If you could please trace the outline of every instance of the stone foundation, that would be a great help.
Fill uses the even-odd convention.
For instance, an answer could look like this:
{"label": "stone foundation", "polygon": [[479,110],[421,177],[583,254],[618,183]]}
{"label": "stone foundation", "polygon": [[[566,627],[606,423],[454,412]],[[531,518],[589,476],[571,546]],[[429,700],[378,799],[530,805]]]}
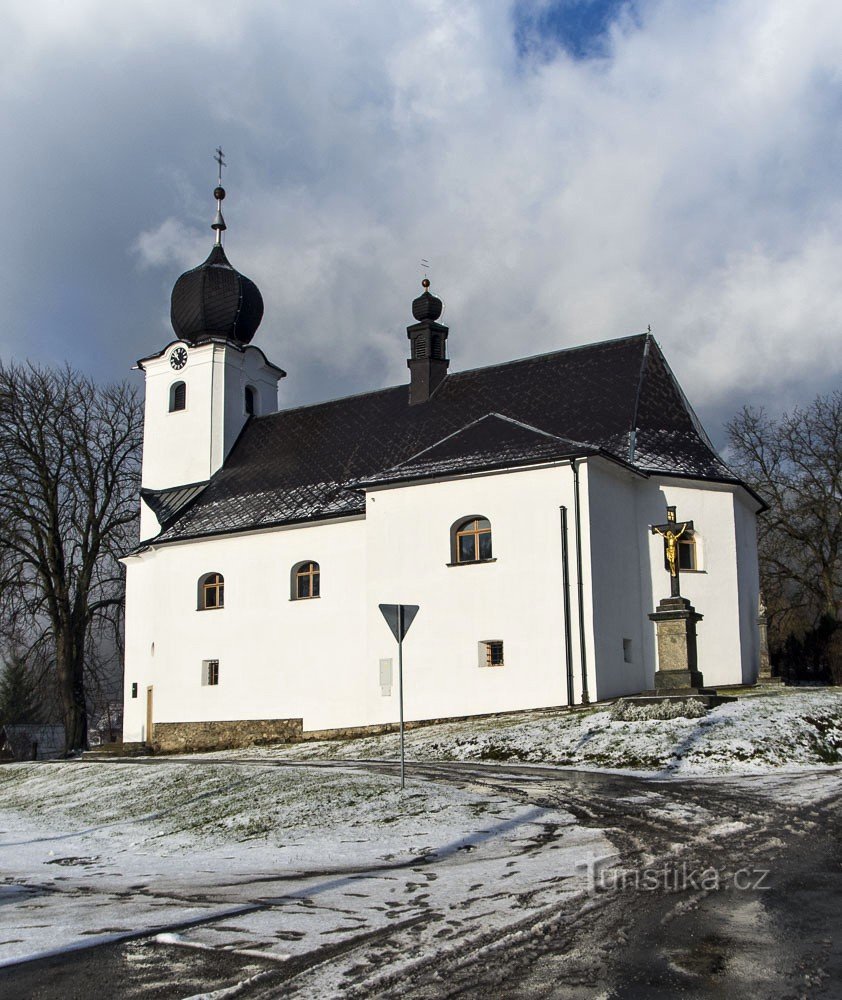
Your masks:
{"label": "stone foundation", "polygon": [[[381,735],[399,732],[398,722],[362,726],[303,731],[303,719],[262,720],[183,723],[155,723],[152,748],[159,753],[182,753],[240,748],[252,746],[355,738]],[[581,711],[591,709],[590,705],[544,707],[464,716],[455,716],[408,721],[404,724],[407,730],[451,722],[459,722],[529,714],[555,714],[561,711]]]}
{"label": "stone foundation", "polygon": [[303,719],[272,719],[268,720],[217,721],[211,722],[163,722],[154,724],[153,746],[156,751],[167,753],[177,753],[237,748],[298,741],[302,739]]}

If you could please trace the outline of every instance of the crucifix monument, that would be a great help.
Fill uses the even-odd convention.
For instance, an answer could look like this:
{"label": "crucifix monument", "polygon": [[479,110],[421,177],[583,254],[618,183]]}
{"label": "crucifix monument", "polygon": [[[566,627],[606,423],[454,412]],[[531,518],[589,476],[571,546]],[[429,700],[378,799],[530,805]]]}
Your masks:
{"label": "crucifix monument", "polygon": [[680,594],[680,572],[679,539],[692,539],[694,529],[693,520],[677,522],[675,506],[668,506],[666,523],[651,526],[651,533],[663,536],[666,562],[670,576],[670,597],[661,599],[655,612],[648,615],[657,625],[658,668],[655,675],[655,688],[659,693],[682,694],[697,693],[703,686],[703,678],[698,666],[696,636],[696,623],[704,617],[697,613],[691,603]]}

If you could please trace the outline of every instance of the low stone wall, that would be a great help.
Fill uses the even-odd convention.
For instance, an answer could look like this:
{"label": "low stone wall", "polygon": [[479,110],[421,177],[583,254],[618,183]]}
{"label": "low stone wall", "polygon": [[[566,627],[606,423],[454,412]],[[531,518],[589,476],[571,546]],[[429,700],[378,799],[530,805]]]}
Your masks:
{"label": "low stone wall", "polygon": [[[394,733],[400,729],[397,723],[303,731],[303,719],[275,719],[271,720],[253,720],[186,723],[182,722],[155,723],[152,749],[162,753],[179,753],[231,749],[262,745],[356,738]],[[499,718],[530,714],[552,714],[590,710],[591,706],[576,705],[517,710],[464,716],[455,716],[406,721],[406,731],[444,723]]]}
{"label": "low stone wall", "polygon": [[303,719],[271,719],[267,720],[216,721],[210,722],[163,722],[154,724],[153,746],[156,751],[167,753],[225,749],[298,741],[302,738]]}

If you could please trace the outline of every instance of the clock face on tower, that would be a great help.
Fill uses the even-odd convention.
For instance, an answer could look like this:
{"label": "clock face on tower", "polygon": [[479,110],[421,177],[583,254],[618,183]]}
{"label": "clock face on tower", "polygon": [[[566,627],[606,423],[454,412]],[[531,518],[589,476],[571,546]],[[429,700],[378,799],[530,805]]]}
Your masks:
{"label": "clock face on tower", "polygon": [[169,359],[172,368],[176,370],[180,370],[185,366],[188,357],[186,349],[183,347],[177,347],[172,352]]}

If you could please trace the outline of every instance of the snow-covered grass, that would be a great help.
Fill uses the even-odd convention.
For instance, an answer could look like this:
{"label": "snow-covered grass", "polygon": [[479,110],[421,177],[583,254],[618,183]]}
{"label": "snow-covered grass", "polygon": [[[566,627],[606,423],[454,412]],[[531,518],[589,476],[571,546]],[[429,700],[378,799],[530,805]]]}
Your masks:
{"label": "snow-covered grass", "polygon": [[[760,772],[782,768],[842,764],[842,689],[827,689],[805,691],[789,690],[766,696],[753,696],[719,706],[697,718],[644,719],[614,719],[610,710],[537,713],[451,723],[408,731],[407,750],[409,759],[424,760],[519,762],[687,774],[718,774]],[[316,759],[395,758],[399,749],[396,735],[351,740],[308,743],[234,752],[243,757],[265,756],[299,760]]]}
{"label": "snow-covered grass", "polygon": [[464,790],[445,784],[409,780],[403,793],[395,777],[371,775],[355,768],[278,767],[269,763],[157,760],[149,763],[65,762],[0,766],[0,976],[4,964],[73,948],[116,941],[138,933],[158,934],[170,947],[227,949],[243,957],[263,956],[273,963],[336,944],[413,925],[411,949],[421,954],[510,923],[586,888],[586,863],[615,854],[599,830],[579,828],[571,814],[482,790]]}
{"label": "snow-covered grass", "polygon": [[481,817],[491,805],[485,798],[437,785],[413,783],[402,793],[394,778],[344,771],[319,771],[255,766],[243,768],[208,762],[189,764],[166,760],[149,766],[76,762],[21,764],[0,767],[0,802],[4,813],[18,813],[36,821],[43,830],[96,828],[102,831],[135,828],[134,843],[158,841],[172,850],[199,840],[204,846],[259,839],[278,845],[305,836],[309,829],[369,830],[373,827],[405,824],[418,816],[438,818],[444,827],[464,819]]}

